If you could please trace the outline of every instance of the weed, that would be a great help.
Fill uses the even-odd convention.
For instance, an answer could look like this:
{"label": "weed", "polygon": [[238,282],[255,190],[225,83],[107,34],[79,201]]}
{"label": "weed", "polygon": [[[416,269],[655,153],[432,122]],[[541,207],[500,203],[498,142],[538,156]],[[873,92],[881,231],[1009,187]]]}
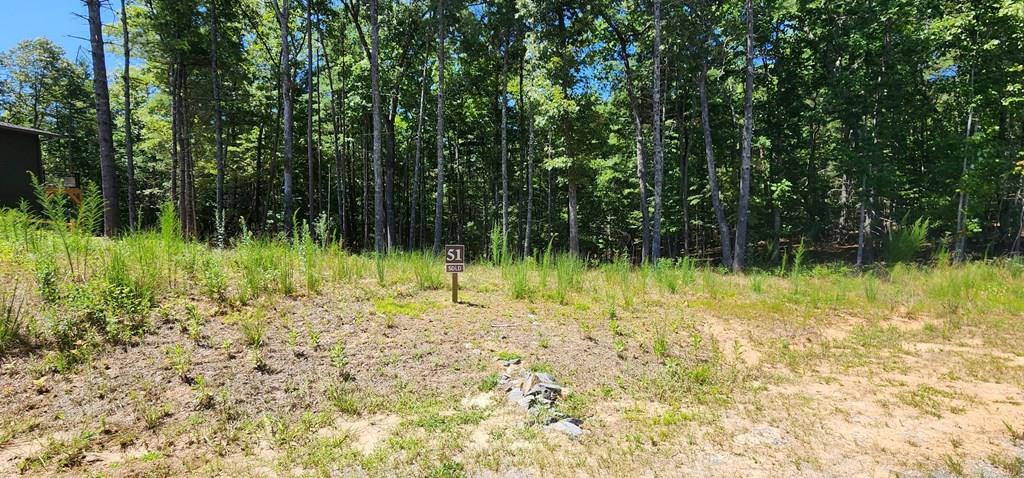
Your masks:
{"label": "weed", "polygon": [[16,304],[17,285],[9,296],[6,292],[0,295],[0,325],[0,357],[8,350],[24,342],[22,331],[23,326],[21,317],[22,305],[21,301]]}
{"label": "weed", "polygon": [[184,382],[189,382],[189,377],[192,367],[192,352],[180,344],[176,344],[165,349],[165,354],[172,369],[178,377]]}
{"label": "weed", "polygon": [[192,385],[192,389],[195,395],[196,401],[196,408],[199,410],[209,409],[213,407],[215,397],[204,376],[196,376]]}
{"label": "weed", "polygon": [[348,361],[344,344],[340,342],[338,342],[330,349],[329,354],[330,361],[332,365],[340,370],[345,370],[348,365]]}
{"label": "weed", "polygon": [[663,360],[667,358],[669,354],[669,345],[667,339],[663,333],[658,333],[652,345],[652,350],[658,358]]}
{"label": "weed", "polygon": [[521,361],[522,358],[520,354],[512,352],[504,351],[499,351],[496,355],[497,359],[504,362],[514,362]]}
{"label": "weed", "polygon": [[266,337],[266,323],[265,314],[261,308],[256,308],[244,317],[240,323],[241,331],[247,346],[254,350],[260,349],[264,344]]}
{"label": "weed", "polygon": [[477,387],[479,391],[483,392],[487,392],[492,390],[496,388],[498,384],[499,378],[498,374],[491,374],[484,377],[480,382]]}
{"label": "weed", "polygon": [[446,461],[432,470],[428,476],[431,478],[462,478],[466,477],[465,467],[460,463],[452,461]]}
{"label": "weed", "polygon": [[545,362],[535,362],[528,367],[529,371],[536,373],[542,373],[553,374],[553,367],[549,363]]}

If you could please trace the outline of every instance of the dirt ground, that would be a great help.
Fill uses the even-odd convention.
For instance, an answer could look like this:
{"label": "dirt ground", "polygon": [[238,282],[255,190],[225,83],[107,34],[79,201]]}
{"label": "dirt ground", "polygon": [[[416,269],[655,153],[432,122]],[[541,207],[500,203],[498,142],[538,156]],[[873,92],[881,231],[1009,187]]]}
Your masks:
{"label": "dirt ground", "polygon": [[[743,319],[747,314],[720,311],[698,292],[654,298],[611,315],[580,293],[567,306],[543,300],[513,301],[486,282],[463,289],[463,304],[448,304],[446,291],[378,290],[372,286],[330,287],[318,296],[282,297],[230,308],[196,295],[171,298],[150,314],[153,329],[136,344],[106,347],[81,366],[63,374],[40,373],[43,352],[17,354],[0,362],[0,476],[465,476],[488,477],[596,476],[683,477],[1024,477],[1024,349],[992,346],[972,333],[939,341],[924,332],[935,326],[934,318],[904,311],[869,318],[834,310],[817,310],[799,322]],[[576,441],[537,423],[493,388],[493,379],[506,369],[501,360],[520,356],[523,367],[547,371],[566,386],[560,406],[583,420],[584,435]],[[266,318],[262,347],[252,347],[243,326],[256,308]],[[192,303],[203,323],[192,338],[181,324]]]}

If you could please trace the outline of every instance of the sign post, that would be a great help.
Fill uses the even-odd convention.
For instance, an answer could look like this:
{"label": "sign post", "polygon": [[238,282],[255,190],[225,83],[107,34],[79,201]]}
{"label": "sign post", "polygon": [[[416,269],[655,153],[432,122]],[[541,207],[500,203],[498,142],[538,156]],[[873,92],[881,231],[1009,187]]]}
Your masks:
{"label": "sign post", "polygon": [[458,303],[458,291],[459,287],[458,280],[458,274],[464,272],[465,262],[465,245],[445,245],[445,271],[452,274],[452,303]]}

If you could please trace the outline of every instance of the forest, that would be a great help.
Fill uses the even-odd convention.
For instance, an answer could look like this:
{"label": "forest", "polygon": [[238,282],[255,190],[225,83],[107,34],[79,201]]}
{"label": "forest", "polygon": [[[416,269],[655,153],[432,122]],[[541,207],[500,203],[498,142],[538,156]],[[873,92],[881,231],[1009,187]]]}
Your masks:
{"label": "forest", "polygon": [[1022,252],[1024,205],[1024,5],[1010,0],[949,1],[683,0],[401,0],[243,0],[89,0],[78,9],[91,28],[92,54],[66,52],[47,38],[28,39],[0,56],[0,120],[61,134],[43,144],[48,180],[76,173],[102,187],[106,235],[151,227],[165,201],[175,204],[184,236],[224,245],[244,231],[291,238],[296,227],[323,231],[352,251],[438,250],[443,243],[465,243],[473,257],[497,240],[518,256],[532,256],[548,247],[602,261],[627,255],[639,263],[686,256],[705,258],[737,270],[749,265],[773,266],[803,241],[818,255],[859,265],[915,259],[901,243],[951,253],[957,260]]}
{"label": "forest", "polygon": [[[0,476],[517,478],[540,477],[1024,477],[1024,8],[1017,0],[61,0],[80,27],[63,38],[28,37],[0,55],[0,175],[0,307]],[[27,31],[63,32],[31,19],[63,13],[23,1],[0,18]],[[12,205],[7,185],[29,161],[43,164],[43,177],[28,172]],[[86,43],[76,51],[62,49],[69,37]]]}

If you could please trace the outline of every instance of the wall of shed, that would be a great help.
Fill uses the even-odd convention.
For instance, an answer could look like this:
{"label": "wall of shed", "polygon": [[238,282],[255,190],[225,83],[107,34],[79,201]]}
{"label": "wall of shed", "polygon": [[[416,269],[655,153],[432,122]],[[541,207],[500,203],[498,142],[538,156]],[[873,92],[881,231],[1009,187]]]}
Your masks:
{"label": "wall of shed", "polygon": [[39,137],[35,135],[0,130],[0,207],[17,208],[22,198],[34,204],[34,195],[29,171],[35,174],[38,179],[43,180],[40,143]]}

